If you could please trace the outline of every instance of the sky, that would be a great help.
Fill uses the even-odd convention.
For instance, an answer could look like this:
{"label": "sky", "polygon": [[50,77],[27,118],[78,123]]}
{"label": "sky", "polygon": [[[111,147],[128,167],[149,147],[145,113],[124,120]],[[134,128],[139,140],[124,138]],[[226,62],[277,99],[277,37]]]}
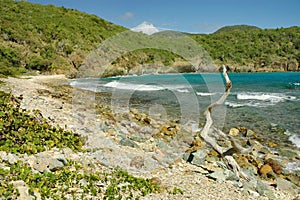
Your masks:
{"label": "sky", "polygon": [[28,0],[29,2],[43,4],[52,4],[58,6],[62,6],[79,10],[90,14],[94,14],[104,19],[127,28],[132,28],[144,22],[152,23],[153,25],[161,30],[172,30],[193,33],[211,33],[224,26],[245,24],[257,26],[261,28],[277,28],[295,26],[300,26],[300,0],[168,0],[84,0]]}

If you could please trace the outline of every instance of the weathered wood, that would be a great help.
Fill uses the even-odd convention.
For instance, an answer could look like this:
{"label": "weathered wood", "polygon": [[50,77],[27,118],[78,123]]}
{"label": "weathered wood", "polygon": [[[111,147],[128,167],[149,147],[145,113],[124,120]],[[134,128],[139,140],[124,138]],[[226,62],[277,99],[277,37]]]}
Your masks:
{"label": "weathered wood", "polygon": [[214,138],[210,137],[209,135],[209,131],[213,123],[213,118],[212,120],[211,113],[212,109],[218,106],[223,104],[229,94],[232,87],[232,85],[231,81],[228,76],[227,71],[225,66],[223,64],[223,75],[226,81],[226,89],[224,93],[220,99],[216,102],[209,105],[204,113],[204,114],[206,117],[206,123],[201,132],[200,135],[204,140],[204,141],[210,145],[221,155],[226,151],[226,149],[219,146]]}
{"label": "weathered wood", "polygon": [[233,157],[224,153],[228,152],[231,148],[238,152],[245,153],[251,150],[251,148],[247,149],[244,148],[240,145],[238,143],[234,138],[227,135],[220,130],[216,128],[213,128],[214,132],[220,136],[225,138],[231,142],[231,147],[229,148],[222,147],[218,145],[216,140],[215,138],[210,136],[209,133],[210,129],[211,129],[213,124],[213,120],[211,116],[212,109],[218,106],[223,104],[230,93],[230,91],[232,87],[232,83],[227,73],[226,67],[223,64],[223,75],[225,79],[226,83],[226,88],[224,93],[220,99],[214,103],[208,106],[204,113],[206,120],[204,127],[200,133],[200,135],[206,143],[210,145],[217,152],[221,155],[224,161],[228,168],[232,170],[239,178],[241,177],[244,179],[248,180],[248,177],[241,171],[240,167]]}

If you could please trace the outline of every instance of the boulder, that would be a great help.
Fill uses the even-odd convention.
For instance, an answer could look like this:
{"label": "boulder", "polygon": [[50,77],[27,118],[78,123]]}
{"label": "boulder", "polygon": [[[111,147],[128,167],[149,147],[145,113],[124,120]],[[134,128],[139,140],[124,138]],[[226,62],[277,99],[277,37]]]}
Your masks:
{"label": "boulder", "polygon": [[234,136],[238,136],[240,131],[236,128],[231,128],[229,132],[229,135]]}
{"label": "boulder", "polygon": [[200,150],[199,150],[189,153],[184,153],[183,155],[183,159],[188,162],[189,162],[194,165],[198,166],[202,166],[205,165],[206,158],[207,156],[208,150],[202,149]]}
{"label": "boulder", "polygon": [[259,170],[259,173],[262,175],[266,175],[272,172],[273,171],[271,166],[268,164],[263,165]]}
{"label": "boulder", "polygon": [[278,161],[274,159],[270,158],[266,160],[265,163],[265,164],[269,164],[267,165],[271,166],[272,170],[277,174],[278,174],[278,175],[282,173],[283,169],[283,168],[279,162],[280,161]]}
{"label": "boulder", "polygon": [[286,180],[282,178],[278,177],[276,180],[277,185],[277,189],[279,190],[288,192],[294,195],[298,194],[300,191],[300,189],[294,184],[293,183]]}
{"label": "boulder", "polygon": [[67,164],[67,160],[65,159],[64,155],[58,152],[46,151],[47,152],[42,152],[35,155],[30,156],[30,157],[28,161],[31,167],[36,170],[40,172],[49,171],[54,171],[62,167],[66,164]]}
{"label": "boulder", "polygon": [[276,198],[273,192],[265,183],[260,180],[257,180],[257,184],[256,191],[262,196],[264,196],[268,198],[269,199],[276,199]]}
{"label": "boulder", "polygon": [[214,172],[207,175],[208,178],[211,178],[217,181],[217,182],[232,181],[239,181],[239,177],[234,173],[230,170],[225,169],[223,170],[219,170]]}

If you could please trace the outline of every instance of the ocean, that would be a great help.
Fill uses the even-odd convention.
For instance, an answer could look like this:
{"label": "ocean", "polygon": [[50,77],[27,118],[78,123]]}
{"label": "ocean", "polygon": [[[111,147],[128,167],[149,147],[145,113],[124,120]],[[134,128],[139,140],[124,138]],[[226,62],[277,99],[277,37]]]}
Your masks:
{"label": "ocean", "polygon": [[[160,116],[161,120],[177,119],[183,124],[203,124],[205,120],[203,113],[208,105],[220,98],[225,90],[224,79],[221,74],[214,74],[208,73],[198,74],[194,73],[192,74],[166,74],[118,77],[93,79],[76,79],[71,81],[70,85],[76,88],[92,91],[98,94],[104,94],[109,98],[108,102],[115,113],[128,111],[133,108],[138,109],[139,111],[148,113],[153,118]],[[278,73],[228,73],[233,86],[230,94],[223,105],[214,110],[213,115],[216,125],[224,131],[228,131],[233,127],[245,127],[254,131],[261,137],[281,144],[287,146],[300,148],[300,72],[288,72]]]}

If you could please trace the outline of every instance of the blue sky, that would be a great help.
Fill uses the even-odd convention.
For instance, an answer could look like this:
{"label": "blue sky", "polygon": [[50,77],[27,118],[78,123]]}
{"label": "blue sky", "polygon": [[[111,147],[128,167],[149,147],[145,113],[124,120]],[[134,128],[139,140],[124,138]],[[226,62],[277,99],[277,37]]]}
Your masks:
{"label": "blue sky", "polygon": [[96,1],[88,0],[29,0],[29,2],[44,4],[52,4],[58,6],[63,6],[69,8],[73,8],[87,13],[94,14],[116,24],[131,28],[145,21],[153,24],[162,29],[168,29],[185,32],[196,33],[212,33],[222,26],[242,24],[254,25],[263,28],[275,28],[295,26],[300,26],[300,0],[168,0],[94,0]]}

